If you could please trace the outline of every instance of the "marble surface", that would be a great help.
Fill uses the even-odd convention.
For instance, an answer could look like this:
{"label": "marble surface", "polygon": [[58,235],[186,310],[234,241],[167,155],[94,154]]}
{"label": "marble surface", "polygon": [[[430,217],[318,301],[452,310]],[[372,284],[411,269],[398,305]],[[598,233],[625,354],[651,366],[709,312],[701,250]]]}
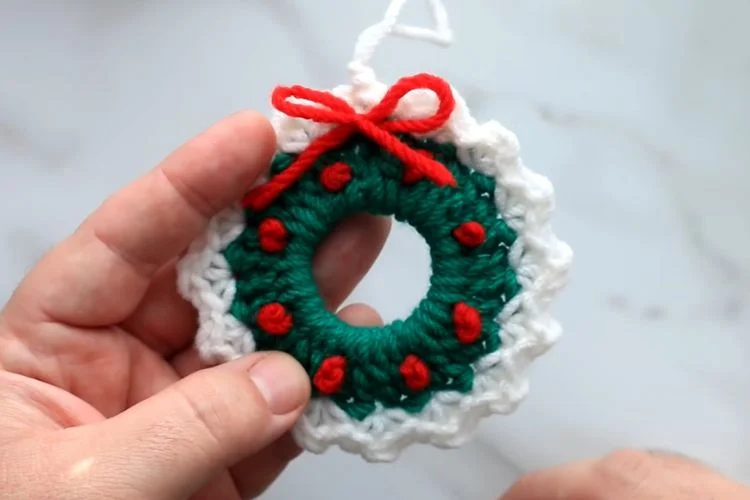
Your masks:
{"label": "marble surface", "polygon": [[[384,81],[423,70],[439,73],[461,89],[480,118],[497,118],[519,133],[527,163],[552,178],[559,198],[555,229],[578,254],[570,285],[555,307],[566,331],[560,343],[533,367],[531,395],[515,415],[485,421],[474,441],[457,451],[411,448],[397,464],[375,466],[339,452],[301,458],[267,494],[267,498],[432,498],[493,498],[525,471],[606,452],[620,446],[665,448],[693,455],[738,478],[750,481],[750,294],[750,239],[748,173],[750,114],[750,41],[746,26],[750,4],[742,0],[544,0],[537,2],[447,0],[457,43],[447,49],[397,39],[384,44],[373,62]],[[386,1],[220,0],[102,2],[97,0],[0,0],[0,273],[0,294],[5,298],[35,259],[77,225],[106,195],[148,169],[178,144],[223,116],[246,107],[268,111],[267,93],[277,82],[326,87],[342,82],[357,32],[380,17]],[[375,268],[351,298],[375,304],[387,319],[405,316],[426,290],[430,264],[423,242],[407,228],[397,227]],[[420,1],[405,10],[406,21],[422,23],[426,16]]]}

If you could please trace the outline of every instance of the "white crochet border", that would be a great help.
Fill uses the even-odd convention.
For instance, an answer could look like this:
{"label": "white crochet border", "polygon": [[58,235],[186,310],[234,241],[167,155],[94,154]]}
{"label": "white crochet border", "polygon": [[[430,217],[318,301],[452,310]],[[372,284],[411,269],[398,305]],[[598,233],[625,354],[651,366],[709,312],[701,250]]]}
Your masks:
{"label": "white crochet border", "polygon": [[[502,217],[519,235],[510,252],[510,262],[517,274],[521,292],[507,304],[496,319],[500,326],[501,348],[474,363],[475,375],[473,390],[466,394],[453,391],[437,393],[420,413],[412,414],[402,410],[379,407],[361,422],[353,419],[328,398],[312,400],[293,432],[298,443],[310,452],[321,453],[332,445],[363,456],[367,461],[386,462],[395,460],[406,446],[418,442],[443,447],[457,447],[470,438],[480,419],[491,414],[512,412],[528,391],[525,367],[545,351],[560,337],[561,329],[549,312],[550,302],[565,282],[572,259],[572,250],[554,236],[549,223],[554,206],[553,188],[548,179],[527,169],[519,158],[519,146],[514,134],[495,121],[480,124],[472,118],[464,101],[454,89],[456,108],[447,124],[440,130],[425,136],[437,141],[454,143],[464,164],[496,179],[495,201]],[[208,362],[224,362],[254,351],[255,347],[251,331],[229,313],[236,286],[227,262],[221,253],[244,229],[244,218],[240,207],[234,207],[214,217],[203,237],[193,244],[179,266],[178,290],[198,309],[200,325],[196,337],[197,350]],[[278,138],[278,151],[296,152],[304,149],[312,138],[327,130],[329,126],[289,117],[276,111],[272,119]],[[379,101],[388,88],[381,82],[336,87],[332,92],[362,111]],[[436,108],[435,94],[419,89],[404,97],[394,115],[400,117],[429,116]]]}

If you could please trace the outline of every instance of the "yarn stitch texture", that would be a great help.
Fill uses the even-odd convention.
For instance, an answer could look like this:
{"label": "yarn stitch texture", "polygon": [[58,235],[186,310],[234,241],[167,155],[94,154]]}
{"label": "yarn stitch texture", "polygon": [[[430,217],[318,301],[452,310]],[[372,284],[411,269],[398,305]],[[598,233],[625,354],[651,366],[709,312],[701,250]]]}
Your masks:
{"label": "yarn stitch texture", "polygon": [[[292,87],[275,92],[277,111],[273,118],[279,150],[272,163],[270,181],[252,191],[243,203],[213,218],[204,237],[194,243],[179,267],[179,289],[200,311],[196,347],[208,362],[223,362],[257,350],[283,350],[295,356],[309,372],[314,390],[312,401],[293,432],[298,442],[310,451],[321,452],[333,444],[373,461],[393,461],[405,446],[418,441],[451,448],[465,442],[482,416],[513,411],[527,391],[525,367],[552,345],[559,335],[559,327],[549,314],[549,302],[564,283],[572,257],[569,247],[556,238],[549,227],[554,195],[549,180],[523,167],[515,136],[497,122],[477,123],[456,91],[432,75],[419,75],[398,81],[390,90],[378,82],[338,87],[329,94]],[[311,263],[318,243],[345,217],[361,211],[393,216],[414,226],[430,245],[433,270],[428,293],[408,318],[380,328],[352,327],[326,310],[313,281]],[[311,104],[302,109],[286,106],[304,99],[318,102],[320,123],[306,118]]]}

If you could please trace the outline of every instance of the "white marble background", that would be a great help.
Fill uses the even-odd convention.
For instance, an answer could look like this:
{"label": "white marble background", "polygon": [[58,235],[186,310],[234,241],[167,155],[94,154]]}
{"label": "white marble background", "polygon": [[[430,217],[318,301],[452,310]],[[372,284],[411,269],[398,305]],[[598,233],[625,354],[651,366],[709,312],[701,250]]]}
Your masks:
{"label": "white marble background", "polygon": [[[740,479],[750,480],[750,267],[749,176],[750,89],[750,3],[743,0],[447,0],[457,41],[449,50],[401,40],[387,42],[374,62],[384,80],[424,70],[441,74],[462,90],[480,118],[498,118],[520,135],[527,164],[553,178],[558,194],[557,232],[575,248],[577,259],[571,284],[556,307],[567,332],[559,345],[535,365],[530,397],[515,415],[485,422],[475,440],[458,451],[413,448],[396,464],[375,466],[338,452],[300,458],[266,498],[431,498],[494,498],[522,472],[627,446],[668,448],[700,458]],[[268,91],[278,83],[329,87],[342,81],[357,32],[380,17],[386,1],[222,0],[0,0],[0,273],[0,293],[5,298],[35,259],[70,230],[109,193],[149,168],[181,142],[223,116],[248,106],[268,111]],[[354,295],[379,307],[387,320],[407,314],[425,291],[429,270],[427,254],[417,235],[399,226],[372,273]],[[404,12],[407,22],[424,22],[423,3],[415,0]]]}

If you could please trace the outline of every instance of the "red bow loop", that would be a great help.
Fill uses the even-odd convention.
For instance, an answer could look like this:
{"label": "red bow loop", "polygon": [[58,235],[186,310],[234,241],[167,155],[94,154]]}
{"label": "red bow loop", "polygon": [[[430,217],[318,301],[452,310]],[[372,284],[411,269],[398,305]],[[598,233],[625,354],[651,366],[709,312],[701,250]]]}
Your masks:
{"label": "red bow loop", "polygon": [[[389,89],[379,103],[370,110],[366,115],[368,119],[375,122],[382,123],[382,128],[393,133],[415,133],[420,134],[429,132],[437,129],[447,122],[455,107],[455,100],[449,84],[436,76],[428,74],[420,74],[409,77],[401,79]],[[419,89],[425,89],[430,90],[436,94],[438,102],[438,109],[433,115],[425,118],[411,119],[402,119],[385,121],[394,113],[401,99],[410,92]]]}
{"label": "red bow loop", "polygon": [[[300,86],[278,87],[272,92],[272,105],[278,110],[287,115],[292,117],[313,120],[317,122],[334,123],[338,124],[346,121],[357,115],[356,111],[345,101],[329,93]],[[303,103],[291,102],[290,99],[298,99],[321,105],[315,106]]]}
{"label": "red bow loop", "polygon": [[[330,93],[297,86],[276,88],[272,95],[272,103],[274,107],[288,116],[336,125],[333,129],[314,139],[290,166],[264,184],[251,191],[242,202],[245,206],[257,211],[266,208],[283,192],[299,180],[314,164],[321,155],[343,144],[355,133],[361,133],[401,160],[407,170],[417,171],[420,177],[425,177],[440,186],[456,186],[456,180],[446,167],[428,156],[411,148],[392,134],[407,133],[422,134],[439,129],[447,122],[455,106],[455,101],[450,86],[443,80],[427,73],[401,79],[387,91],[382,100],[367,112],[360,114],[344,100]],[[418,89],[427,89],[435,93],[438,99],[438,108],[434,114],[425,118],[409,119],[396,119],[392,118],[401,99],[410,92]],[[304,100],[318,105],[294,102],[289,99]]]}

